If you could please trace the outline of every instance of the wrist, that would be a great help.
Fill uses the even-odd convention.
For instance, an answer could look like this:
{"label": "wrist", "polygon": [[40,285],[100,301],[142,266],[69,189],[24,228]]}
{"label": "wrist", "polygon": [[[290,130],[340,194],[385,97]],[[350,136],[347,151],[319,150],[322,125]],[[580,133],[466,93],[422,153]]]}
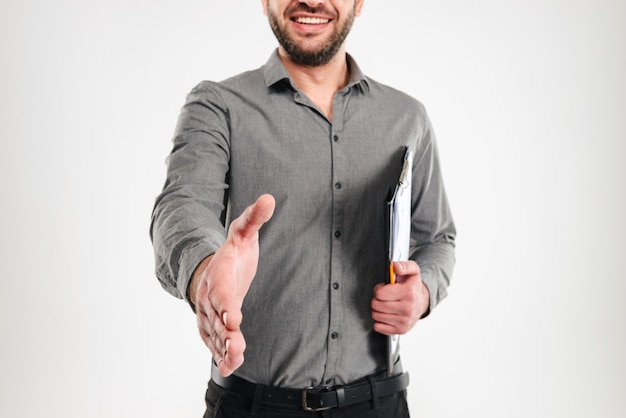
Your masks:
{"label": "wrist", "polygon": [[203,259],[194,270],[192,277],[189,283],[186,296],[189,303],[191,304],[194,311],[195,312],[197,304],[197,294],[201,279],[204,272],[212,259],[213,255],[209,255],[209,256]]}
{"label": "wrist", "polygon": [[423,304],[423,308],[421,314],[420,319],[425,318],[430,312],[430,293],[427,286],[422,281],[421,283],[421,287],[420,292],[421,300],[424,301]]}

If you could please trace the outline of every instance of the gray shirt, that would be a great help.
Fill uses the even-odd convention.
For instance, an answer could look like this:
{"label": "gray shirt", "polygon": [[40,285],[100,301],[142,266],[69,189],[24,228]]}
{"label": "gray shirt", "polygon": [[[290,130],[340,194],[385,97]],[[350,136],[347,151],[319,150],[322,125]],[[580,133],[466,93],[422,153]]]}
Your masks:
{"label": "gray shirt", "polygon": [[297,388],[327,384],[345,384],[385,368],[385,337],[373,331],[370,305],[375,284],[384,282],[387,276],[385,198],[399,176],[405,145],[414,151],[411,258],[421,266],[422,278],[429,290],[431,310],[445,295],[453,269],[455,230],[443,187],[433,131],[423,106],[412,97],[365,77],[353,59],[347,55],[351,77],[347,86],[334,95],[332,122],[294,85],[275,51],[263,67],[220,82],[202,82],[189,94],[179,118],[168,163],[167,180],[154,208],[151,230],[156,260],[156,274],[165,290],[178,297],[185,297],[192,272],[203,258],[215,252],[225,239],[225,227],[262,193],[271,193],[277,202],[274,216],[260,231],[260,256],[257,274],[244,301],[242,330],[247,342],[244,364],[235,374],[258,383]]}

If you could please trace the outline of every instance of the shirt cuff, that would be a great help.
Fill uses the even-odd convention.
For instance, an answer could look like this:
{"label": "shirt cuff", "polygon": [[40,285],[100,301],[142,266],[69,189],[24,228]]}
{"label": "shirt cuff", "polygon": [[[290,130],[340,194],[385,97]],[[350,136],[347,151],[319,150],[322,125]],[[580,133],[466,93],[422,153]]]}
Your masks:
{"label": "shirt cuff", "polygon": [[446,297],[447,293],[445,287],[439,284],[435,274],[429,271],[421,271],[421,279],[424,284],[427,288],[429,293],[429,309],[422,315],[422,319],[428,316],[435,308],[439,303],[442,300]]}
{"label": "shirt cuff", "polygon": [[185,251],[181,257],[179,267],[179,273],[177,279],[177,289],[182,298],[183,298],[187,301],[195,314],[195,307],[191,301],[189,295],[189,287],[194,272],[198,265],[208,256],[216,252],[217,249],[207,243],[198,243]]}

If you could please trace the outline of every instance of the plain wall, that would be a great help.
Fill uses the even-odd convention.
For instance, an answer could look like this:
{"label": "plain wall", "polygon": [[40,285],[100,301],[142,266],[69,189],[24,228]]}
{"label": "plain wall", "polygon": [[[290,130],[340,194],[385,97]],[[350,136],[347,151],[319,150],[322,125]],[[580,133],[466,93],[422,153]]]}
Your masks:
{"label": "plain wall", "polygon": [[[369,76],[412,94],[426,105],[437,133],[447,188],[458,229],[457,265],[449,297],[403,339],[403,361],[411,372],[410,403],[413,415],[420,418],[585,417],[620,418],[626,416],[626,275],[623,270],[626,202],[626,3],[616,0],[368,1],[349,39],[348,48]],[[135,1],[19,0],[0,4],[0,195],[0,417],[200,417],[210,358],[195,330],[195,320],[187,304],[166,294],[155,279],[148,230],[153,201],[162,188],[174,124],[187,92],[202,79],[217,80],[264,64],[276,44],[258,1]]]}

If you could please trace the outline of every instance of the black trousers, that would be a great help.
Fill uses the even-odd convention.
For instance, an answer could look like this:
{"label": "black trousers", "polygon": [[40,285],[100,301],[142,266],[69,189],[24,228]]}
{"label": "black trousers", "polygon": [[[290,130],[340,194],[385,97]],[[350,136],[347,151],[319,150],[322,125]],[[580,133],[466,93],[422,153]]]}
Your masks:
{"label": "black trousers", "polygon": [[317,417],[332,418],[410,418],[406,397],[406,390],[379,399],[376,406],[373,401],[317,412],[305,411],[299,408],[282,405],[273,406],[261,403],[253,407],[253,402],[237,394],[224,389],[210,380],[205,398],[207,408],[203,418],[313,418]]}

